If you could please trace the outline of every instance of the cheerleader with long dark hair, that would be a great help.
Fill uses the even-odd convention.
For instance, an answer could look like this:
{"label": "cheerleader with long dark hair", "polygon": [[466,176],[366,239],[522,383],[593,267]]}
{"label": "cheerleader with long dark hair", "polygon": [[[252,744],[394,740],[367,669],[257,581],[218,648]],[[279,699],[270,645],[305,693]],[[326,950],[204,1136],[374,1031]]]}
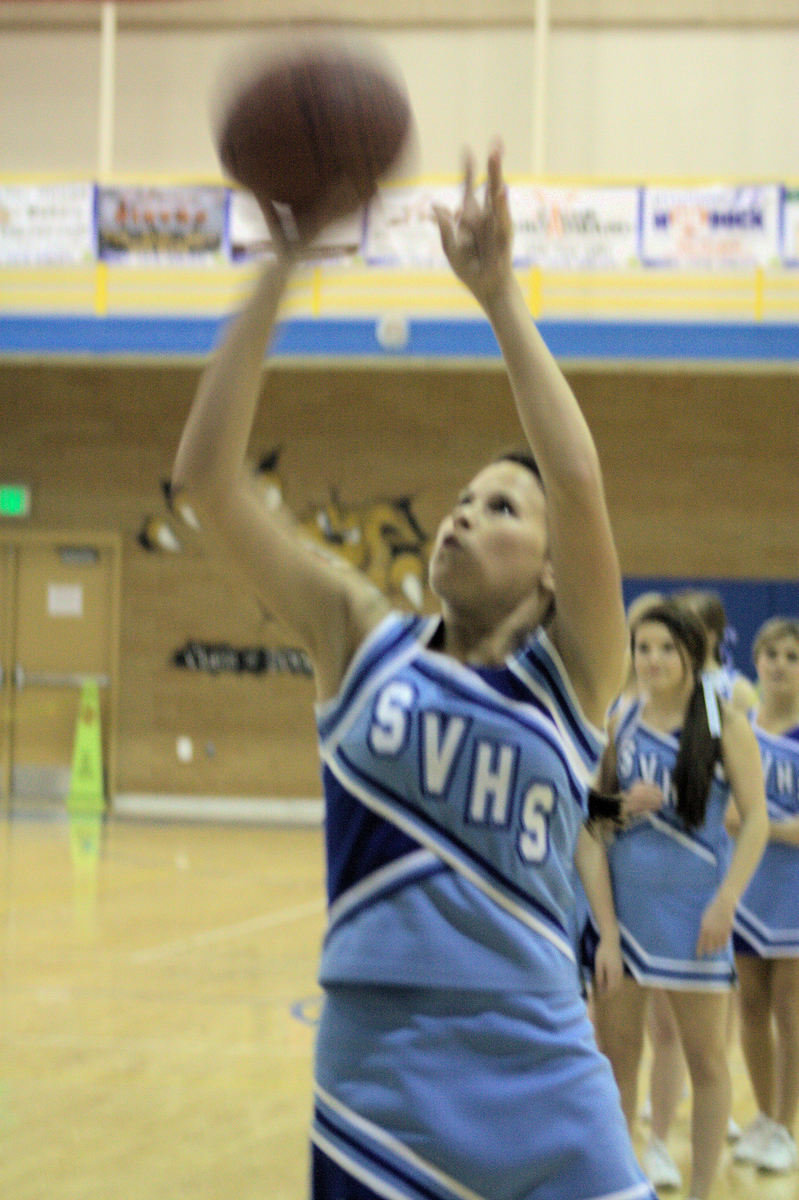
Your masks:
{"label": "cheerleader with long dark hair", "polygon": [[[637,1082],[649,988],[668,990],[690,1072],[693,1092],[691,1199],[704,1200],[708,1196],[726,1134],[731,1092],[725,1032],[727,1007],[734,974],[731,935],[735,907],[761,857],[766,840],[767,820],[759,748],[746,716],[718,696],[703,673],[707,644],[701,621],[683,605],[665,600],[640,615],[632,632],[632,656],[641,697],[614,716],[609,747],[602,764],[602,788],[628,796],[625,811],[634,810],[637,792],[659,790],[660,807],[639,812],[617,831],[607,851],[627,977],[615,994],[596,997],[596,1015],[601,1043],[612,1062],[630,1127],[635,1119]],[[740,816],[740,832],[734,847],[725,827],[725,813],[732,794]]]}

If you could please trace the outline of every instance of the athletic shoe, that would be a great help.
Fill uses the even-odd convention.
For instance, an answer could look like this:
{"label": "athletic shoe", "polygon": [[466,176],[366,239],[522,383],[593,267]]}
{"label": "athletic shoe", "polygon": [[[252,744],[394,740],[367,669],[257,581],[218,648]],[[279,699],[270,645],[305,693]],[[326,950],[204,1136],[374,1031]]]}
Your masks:
{"label": "athletic shoe", "polygon": [[785,1126],[772,1122],[772,1129],[756,1164],[760,1170],[776,1173],[785,1173],[795,1170],[799,1164],[799,1157],[795,1140],[789,1131]]}
{"label": "athletic shoe", "polygon": [[680,1189],[682,1182],[682,1177],[679,1169],[670,1155],[664,1142],[654,1136],[650,1141],[643,1157],[643,1168],[653,1187],[657,1189]]}
{"label": "athletic shoe", "polygon": [[754,1120],[743,1130],[739,1139],[733,1150],[733,1161],[737,1163],[758,1163],[769,1139],[774,1124],[770,1118],[763,1113],[758,1113]]}
{"label": "athletic shoe", "polygon": [[732,1143],[736,1142],[741,1138],[742,1132],[741,1128],[731,1115],[728,1122],[726,1138],[728,1143]]}

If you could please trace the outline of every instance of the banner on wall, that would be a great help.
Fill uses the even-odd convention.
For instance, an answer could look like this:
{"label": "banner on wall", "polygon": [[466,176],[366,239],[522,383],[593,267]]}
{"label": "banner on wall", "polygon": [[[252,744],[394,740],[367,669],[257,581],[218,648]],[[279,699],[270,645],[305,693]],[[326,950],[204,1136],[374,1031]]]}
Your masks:
{"label": "banner on wall", "polygon": [[556,270],[622,269],[637,265],[639,259],[638,238],[640,191],[637,187],[565,187],[522,185],[510,189],[511,210],[515,228],[515,255],[522,264]]}
{"label": "banner on wall", "polygon": [[701,187],[645,187],[642,198],[641,256],[644,266],[687,268],[762,267],[780,265],[780,188],[778,184],[744,186],[712,185]]}
{"label": "banner on wall", "polygon": [[782,220],[782,257],[784,265],[794,267],[799,266],[799,188],[795,189],[784,188],[783,193]]}
{"label": "banner on wall", "polygon": [[[633,266],[638,262],[639,188],[635,187],[568,187],[525,184],[509,186],[509,197],[514,229],[514,260],[518,267],[538,266],[549,269],[609,269]],[[451,186],[387,189],[369,206],[364,239],[364,258],[373,265],[439,268],[447,266],[433,212],[435,204],[456,211],[461,201],[461,187]]]}
{"label": "banner on wall", "polygon": [[456,185],[422,186],[389,188],[379,192],[369,206],[366,216],[362,251],[367,264],[379,266],[427,268],[445,268],[448,264],[441,248],[439,233],[433,210],[436,205],[455,210],[461,202],[462,188]]}
{"label": "banner on wall", "polygon": [[172,659],[173,665],[192,671],[201,671],[214,675],[222,673],[286,675],[310,677],[314,674],[310,658],[303,649],[292,647],[268,648],[263,646],[245,647],[235,647],[227,643],[208,643],[191,640],[174,652]]}
{"label": "banner on wall", "polygon": [[[254,196],[249,192],[234,190],[230,192],[226,241],[229,257],[235,261],[241,261],[261,256],[269,250],[271,240],[266,221]],[[355,255],[360,249],[362,237],[363,217],[359,212],[349,217],[332,223],[320,234],[314,245],[314,256],[343,257]]]}
{"label": "banner on wall", "polygon": [[0,265],[71,265],[95,261],[96,253],[94,216],[95,184],[83,182],[36,185],[0,184]]}
{"label": "banner on wall", "polygon": [[[624,270],[633,266],[710,270],[722,268],[799,267],[799,188],[778,183],[744,186],[718,184],[692,187],[584,186],[573,187],[512,183],[509,193],[515,232],[514,257],[517,268],[539,267],[551,271]],[[237,262],[259,257],[269,251],[269,231],[252,194],[222,186],[108,186],[87,182],[44,184],[0,183],[0,266],[71,265],[104,259],[119,262]],[[361,255],[367,265],[413,269],[447,269],[433,212],[436,204],[456,211],[461,201],[461,185],[420,184],[382,189],[366,211],[327,226],[314,246],[315,256],[334,260]]]}
{"label": "banner on wall", "polygon": [[171,186],[149,187],[125,186],[101,186],[98,190],[97,214],[99,258],[135,262],[165,260],[172,262],[214,260],[224,255],[224,236],[227,190],[220,186]]}

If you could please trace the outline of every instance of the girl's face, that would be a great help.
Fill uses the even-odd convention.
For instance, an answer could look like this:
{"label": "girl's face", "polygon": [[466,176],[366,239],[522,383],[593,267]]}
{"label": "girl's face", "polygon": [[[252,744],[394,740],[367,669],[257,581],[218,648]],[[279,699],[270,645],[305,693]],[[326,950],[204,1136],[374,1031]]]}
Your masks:
{"label": "girl's face", "polygon": [[764,643],[758,652],[755,663],[764,698],[778,697],[799,699],[799,643],[794,636],[787,634]]}
{"label": "girl's face", "polygon": [[546,503],[540,483],[528,469],[514,462],[502,461],[488,465],[478,473],[458,498],[456,503],[439,527],[430,560],[430,584],[436,595],[460,611],[484,614],[497,623],[521,603],[540,593],[551,595],[553,587],[552,571],[547,552]]}
{"label": "girl's face", "polygon": [[681,690],[687,682],[693,680],[687,653],[666,626],[658,621],[643,620],[639,623],[635,630],[633,642],[633,662],[636,679],[640,689],[646,693],[662,695],[671,691]]}

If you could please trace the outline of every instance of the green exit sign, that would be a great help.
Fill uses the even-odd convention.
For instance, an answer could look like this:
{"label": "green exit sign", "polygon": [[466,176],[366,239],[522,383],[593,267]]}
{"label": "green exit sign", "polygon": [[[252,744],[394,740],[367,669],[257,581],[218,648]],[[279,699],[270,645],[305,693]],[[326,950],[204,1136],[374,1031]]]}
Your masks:
{"label": "green exit sign", "polygon": [[0,484],[0,517],[25,517],[29,515],[30,507],[30,490],[26,485],[16,484]]}

